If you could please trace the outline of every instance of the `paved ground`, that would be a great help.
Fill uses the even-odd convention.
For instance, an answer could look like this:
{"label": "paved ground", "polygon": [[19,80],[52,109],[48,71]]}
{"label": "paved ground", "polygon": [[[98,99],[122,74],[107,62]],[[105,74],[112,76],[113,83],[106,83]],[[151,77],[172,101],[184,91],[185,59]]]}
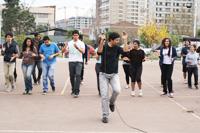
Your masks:
{"label": "paved ground", "polygon": [[[144,98],[134,97],[134,98],[130,96],[130,90],[124,88],[117,102],[117,111],[111,114],[109,124],[101,124],[101,110],[100,99],[97,94],[96,79],[94,68],[95,61],[91,60],[88,66],[86,66],[86,70],[84,84],[81,88],[81,98],[75,99],[70,96],[70,87],[68,75],[68,67],[66,59],[60,59],[57,64],[57,68],[55,73],[57,90],[56,93],[50,93],[45,96],[41,95],[41,86],[34,86],[33,96],[22,96],[23,88],[23,79],[21,73],[20,61],[18,61],[18,72],[19,76],[17,82],[17,90],[11,93],[0,92],[0,133],[78,133],[143,133],[132,128],[135,127],[151,133],[200,133],[200,90],[189,90],[185,84],[183,84],[181,68],[180,62],[176,62],[176,65],[173,76],[174,82],[175,96],[174,100],[167,97],[160,97],[161,90],[160,83],[160,71],[158,66],[158,62],[154,61],[154,62],[149,61],[144,63],[143,82],[144,94]],[[125,86],[124,74],[121,65],[120,68],[120,76],[122,89]],[[3,77],[3,70],[0,68],[0,88],[3,89],[4,78]],[[2,62],[1,60],[0,65],[2,67]]]}

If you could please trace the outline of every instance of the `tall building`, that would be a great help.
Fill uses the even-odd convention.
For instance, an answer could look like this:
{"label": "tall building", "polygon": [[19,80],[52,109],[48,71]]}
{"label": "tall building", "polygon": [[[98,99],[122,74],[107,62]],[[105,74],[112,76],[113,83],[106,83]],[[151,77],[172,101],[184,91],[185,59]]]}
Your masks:
{"label": "tall building", "polygon": [[190,37],[193,33],[194,15],[194,0],[151,0],[151,2],[149,2],[149,22],[154,22],[158,25],[164,25],[168,26],[170,32],[175,34],[184,35],[190,35]]}
{"label": "tall building", "polygon": [[34,15],[35,19],[36,25],[43,25],[51,27],[55,27],[56,15],[56,6],[42,6],[40,7],[30,7],[30,9],[29,9],[32,14]]}
{"label": "tall building", "polygon": [[127,22],[136,25],[142,25],[146,24],[147,20],[147,12],[148,0],[96,0],[96,18],[97,22],[96,25],[98,26],[99,32],[102,32],[106,30],[111,28],[111,25],[116,24],[122,22]]}
{"label": "tall building", "polygon": [[64,19],[62,20],[56,21],[56,27],[59,28],[69,30],[76,30],[74,29],[81,31],[82,33],[89,34],[89,30],[91,29],[93,22],[93,18],[91,17],[72,17],[66,20]]}
{"label": "tall building", "polygon": [[[193,33],[194,17],[194,1],[199,2],[200,4],[200,0],[96,0],[96,20],[97,20],[96,24],[98,28],[98,32],[101,32],[111,28],[111,25],[114,24],[121,22],[128,22],[135,25],[140,26],[142,26],[148,23],[153,22],[160,26],[164,25],[168,26],[170,32],[175,34],[184,35],[190,35],[190,37]],[[199,16],[198,19],[199,23],[196,25],[200,25],[200,18]],[[198,10],[200,9],[199,7]]]}

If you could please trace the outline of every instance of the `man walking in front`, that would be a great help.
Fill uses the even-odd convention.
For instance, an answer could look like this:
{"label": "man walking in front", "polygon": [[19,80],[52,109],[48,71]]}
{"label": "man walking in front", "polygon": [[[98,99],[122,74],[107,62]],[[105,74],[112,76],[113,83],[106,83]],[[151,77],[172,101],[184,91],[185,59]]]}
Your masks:
{"label": "man walking in front", "polygon": [[43,76],[43,95],[46,95],[48,91],[48,79],[46,78],[49,78],[51,87],[52,87],[52,91],[55,92],[55,88],[54,73],[55,68],[56,58],[59,54],[60,51],[58,47],[55,43],[50,42],[50,38],[48,36],[44,36],[43,40],[44,42],[40,48],[39,53],[40,51],[40,55],[43,60],[42,66]]}
{"label": "man walking in front", "polygon": [[[121,90],[119,77],[118,72],[118,66],[119,56],[121,55],[125,56],[126,53],[123,51],[128,51],[127,48],[127,37],[129,37],[125,34],[123,37],[124,41],[124,50],[119,46],[118,45],[120,41],[120,36],[118,33],[112,32],[111,34],[110,32],[108,39],[108,43],[105,43],[104,45],[105,39],[105,35],[101,35],[101,40],[98,49],[98,55],[101,55],[101,68],[99,77],[100,81],[100,86],[102,105],[102,122],[104,123],[108,123],[109,109],[110,107],[111,112],[114,112],[115,110],[115,104],[118,94],[119,96],[120,90]],[[111,85],[113,92],[112,90],[112,95],[110,99],[109,98],[109,84]],[[126,58],[123,59],[126,60]]]}
{"label": "man walking in front", "polygon": [[85,44],[81,41],[79,39],[79,31],[75,30],[74,30],[72,34],[73,36],[73,40],[68,43],[67,49],[66,49],[69,54],[69,68],[70,78],[72,90],[71,96],[72,95],[75,97],[73,98],[78,98],[79,96],[80,91],[81,75],[83,59],[82,56],[85,52]]}

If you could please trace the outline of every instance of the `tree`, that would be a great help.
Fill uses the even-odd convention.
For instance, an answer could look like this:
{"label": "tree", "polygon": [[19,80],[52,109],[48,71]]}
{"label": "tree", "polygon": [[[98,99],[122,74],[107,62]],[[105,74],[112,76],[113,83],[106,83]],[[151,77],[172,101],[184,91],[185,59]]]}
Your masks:
{"label": "tree", "polygon": [[200,37],[200,29],[198,29],[197,34],[198,37]]}
{"label": "tree", "polygon": [[37,27],[36,25],[36,30],[37,32],[44,31],[48,29],[48,26],[46,25],[38,25]]}
{"label": "tree", "polygon": [[158,27],[155,23],[149,23],[151,24],[147,24],[147,25],[140,28],[138,34],[139,32],[139,35],[141,42],[147,46],[147,47],[151,47],[153,44],[157,44],[160,43],[163,38],[169,37],[169,35],[167,27],[165,26]]}
{"label": "tree", "polygon": [[5,0],[6,3],[5,4],[6,8],[2,10],[3,25],[2,30],[3,28],[4,33],[9,32],[13,32],[18,35],[19,34],[24,34],[28,32],[31,32],[35,30],[35,19],[33,15],[29,12],[29,10],[24,7],[19,5],[19,0]]}
{"label": "tree", "polygon": [[5,33],[8,32],[12,32],[14,31],[14,27],[16,27],[18,17],[20,10],[19,4],[19,0],[5,0],[6,4],[5,2],[5,9],[2,10],[3,28],[2,26],[2,28]]}

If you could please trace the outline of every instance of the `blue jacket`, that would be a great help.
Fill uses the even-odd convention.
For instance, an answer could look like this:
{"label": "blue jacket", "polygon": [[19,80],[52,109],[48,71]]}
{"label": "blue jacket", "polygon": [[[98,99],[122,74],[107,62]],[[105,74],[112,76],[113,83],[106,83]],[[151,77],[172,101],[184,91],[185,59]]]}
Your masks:
{"label": "blue jacket", "polygon": [[[174,62],[177,57],[177,53],[175,48],[173,46],[172,48],[172,58],[174,59],[173,63],[174,65]],[[163,52],[163,48],[164,50],[163,46],[160,50],[160,63],[163,64],[163,58],[164,60]]]}

